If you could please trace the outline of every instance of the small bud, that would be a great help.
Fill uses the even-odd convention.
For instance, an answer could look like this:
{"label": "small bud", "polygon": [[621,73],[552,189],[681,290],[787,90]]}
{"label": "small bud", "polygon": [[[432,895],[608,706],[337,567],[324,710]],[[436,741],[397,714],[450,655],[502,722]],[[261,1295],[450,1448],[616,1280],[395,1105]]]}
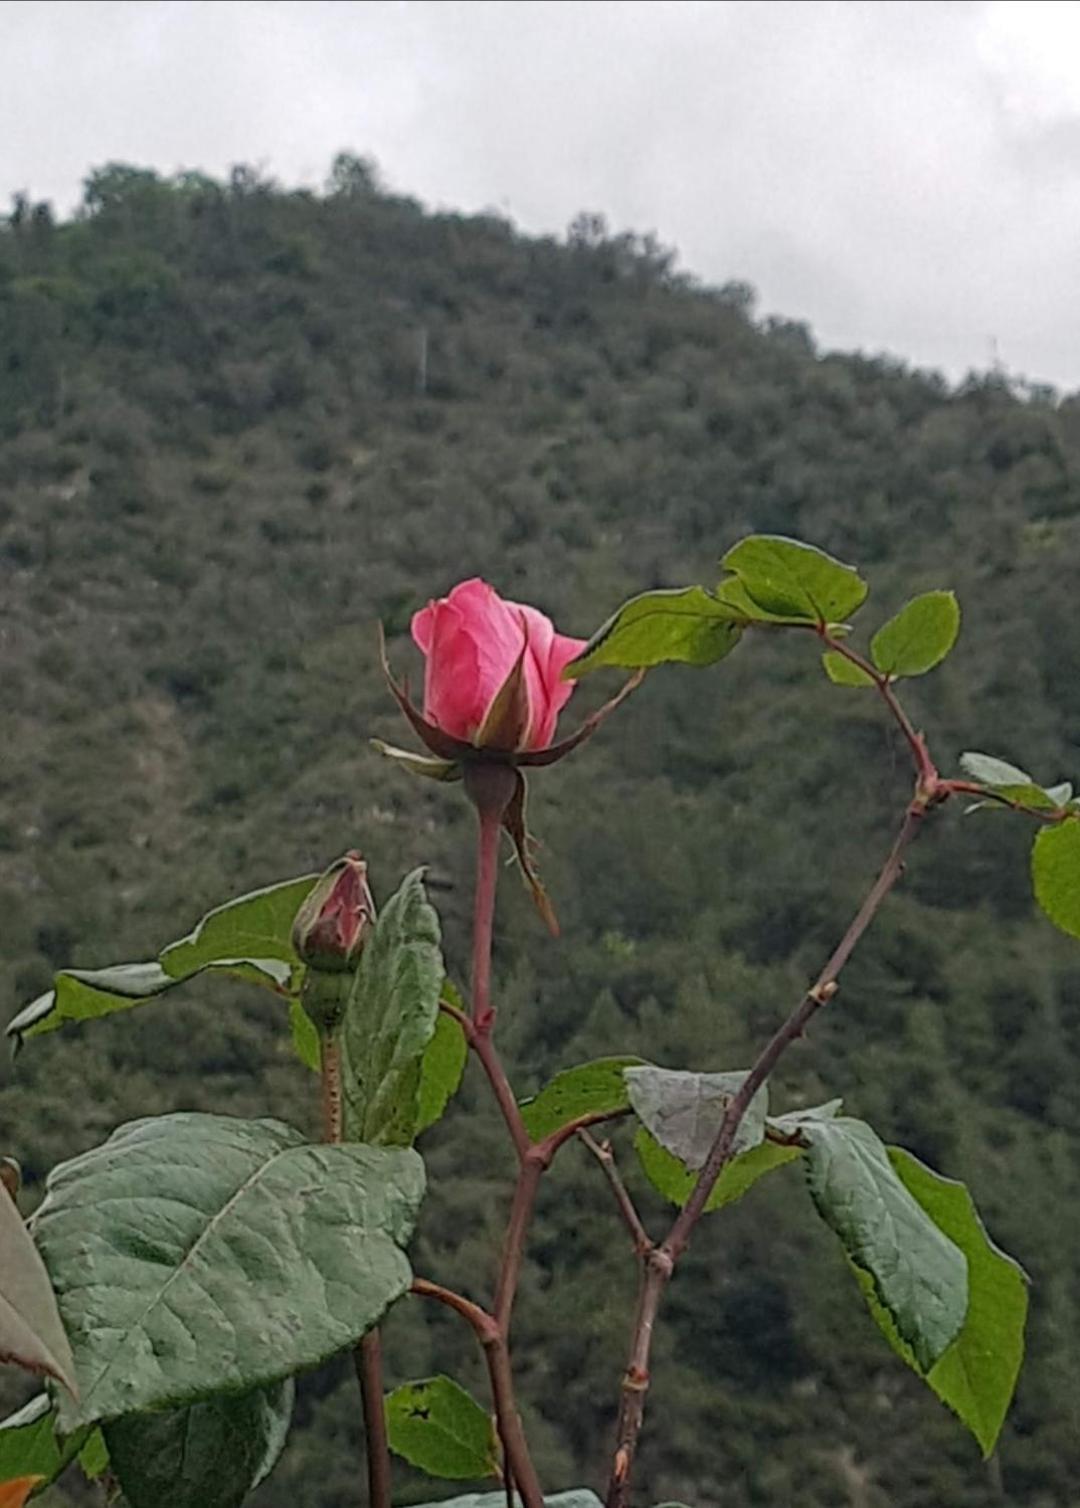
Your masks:
{"label": "small bud", "polygon": [[349,971],[355,968],[369,927],[375,919],[375,907],[367,880],[367,865],[355,851],[351,851],[326,869],[298,911],[292,930],[292,942],[297,955],[310,969],[327,972]]}

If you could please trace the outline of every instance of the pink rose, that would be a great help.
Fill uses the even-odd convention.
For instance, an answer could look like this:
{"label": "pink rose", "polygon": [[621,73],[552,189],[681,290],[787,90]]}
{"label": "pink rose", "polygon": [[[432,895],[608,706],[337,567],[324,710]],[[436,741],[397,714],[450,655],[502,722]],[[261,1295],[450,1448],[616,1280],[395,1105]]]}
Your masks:
{"label": "pink rose", "polygon": [[573,692],[573,683],[560,680],[563,668],[584,649],[586,641],[558,634],[550,620],[535,608],[502,600],[492,587],[477,577],[454,586],[447,597],[432,602],[412,618],[411,630],[415,642],[426,657],[424,716],[451,737],[479,746],[517,752],[541,749],[552,742],[559,713]]}

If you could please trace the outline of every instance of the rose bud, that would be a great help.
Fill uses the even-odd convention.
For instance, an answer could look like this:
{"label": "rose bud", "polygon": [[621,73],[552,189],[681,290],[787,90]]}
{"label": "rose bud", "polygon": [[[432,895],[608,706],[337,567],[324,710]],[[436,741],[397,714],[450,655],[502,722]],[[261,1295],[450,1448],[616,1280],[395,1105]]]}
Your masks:
{"label": "rose bud", "polygon": [[351,851],[325,871],[299,909],[292,928],[292,942],[299,959],[315,971],[340,972],[355,969],[367,931],[375,916],[375,907],[367,880],[367,865],[356,851]]}
{"label": "rose bud", "polygon": [[586,641],[558,634],[549,618],[533,607],[505,601],[486,583],[476,578],[456,585],[447,597],[434,601],[412,618],[412,636],[426,659],[423,715],[429,722],[453,738],[476,747],[512,753],[539,749],[551,744],[559,714],[575,688],[560,677],[565,666],[584,649]]}

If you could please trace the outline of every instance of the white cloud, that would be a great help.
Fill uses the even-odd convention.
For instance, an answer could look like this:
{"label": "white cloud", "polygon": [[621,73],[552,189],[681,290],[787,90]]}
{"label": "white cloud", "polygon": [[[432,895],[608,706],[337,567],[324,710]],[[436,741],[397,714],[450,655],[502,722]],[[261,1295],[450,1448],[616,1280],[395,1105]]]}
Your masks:
{"label": "white cloud", "polygon": [[0,6],[6,89],[0,100],[0,193],[24,187],[69,206],[86,169],[109,158],[222,172],[234,161],[262,162],[287,181],[319,182],[337,148],[371,152],[395,187],[446,207],[506,209],[528,229],[561,231],[580,208],[601,209],[618,228],[652,229],[681,249],[683,264],[711,282],[739,276],[758,285],[765,308],[810,321],[825,344],[890,351],[958,375],[999,355],[1011,369],[1070,388],[1080,385],[1080,301],[1075,273],[1080,242],[1080,7],[1053,2],[941,3],[937,0],[800,0],[464,3],[458,0],[396,4],[281,0],[202,3],[11,3]]}

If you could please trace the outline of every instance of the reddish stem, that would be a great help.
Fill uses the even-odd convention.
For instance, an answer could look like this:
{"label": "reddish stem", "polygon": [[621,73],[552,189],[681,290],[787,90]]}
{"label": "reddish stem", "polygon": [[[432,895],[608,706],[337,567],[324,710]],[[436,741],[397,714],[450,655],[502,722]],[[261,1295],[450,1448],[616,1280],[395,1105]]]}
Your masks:
{"label": "reddish stem", "polygon": [[622,1385],[614,1456],[607,1491],[606,1508],[627,1508],[630,1478],[648,1390],[652,1333],[662,1297],[720,1174],[733,1156],[736,1134],[752,1099],[769,1076],[788,1046],[803,1035],[810,1018],[837,993],[837,978],[883,902],[903,872],[903,856],[921,827],[930,800],[921,793],[921,781],[885,864],[861,907],[810,989],[761,1052],[726,1111],[713,1144],[690,1195],[660,1246],[646,1253],[630,1354]]}
{"label": "reddish stem", "polygon": [[[384,1411],[380,1331],[376,1328],[368,1332],[354,1349],[354,1364],[360,1388],[365,1429],[369,1501],[369,1508],[391,1508],[391,1469]],[[320,1031],[321,1091],[324,1141],[332,1145],[340,1144],[343,1136],[343,1103],[340,1041],[336,1029]]]}

